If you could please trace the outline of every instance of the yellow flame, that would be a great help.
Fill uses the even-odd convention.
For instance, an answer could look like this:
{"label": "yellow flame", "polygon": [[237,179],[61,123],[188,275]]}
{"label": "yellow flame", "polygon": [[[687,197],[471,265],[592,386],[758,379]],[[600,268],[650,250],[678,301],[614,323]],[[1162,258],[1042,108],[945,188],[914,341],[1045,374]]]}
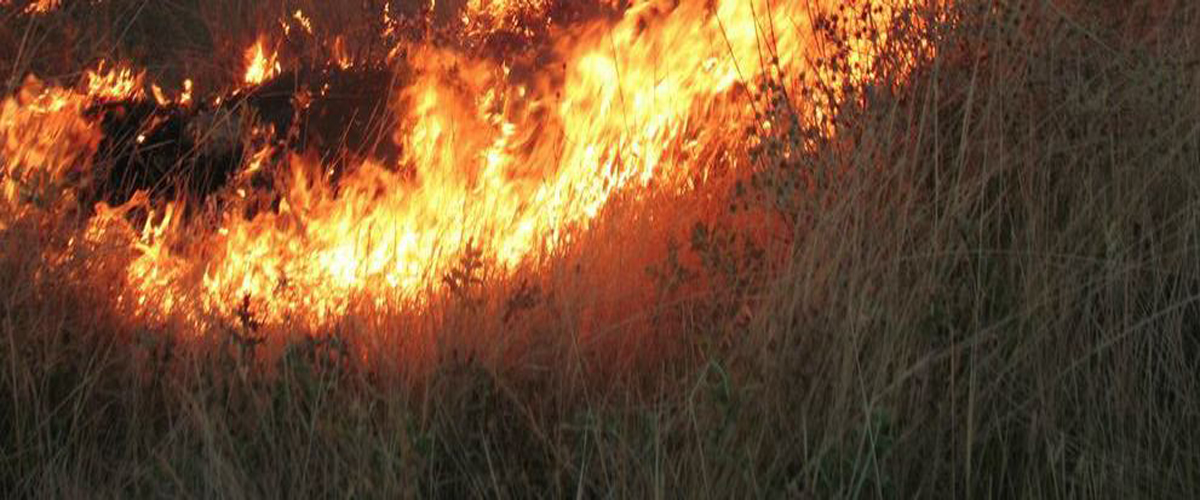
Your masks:
{"label": "yellow flame", "polygon": [[302,10],[297,9],[293,14],[293,18],[298,21],[306,33],[311,34],[313,33],[313,30],[310,18],[304,14]]}
{"label": "yellow flame", "polygon": [[260,38],[256,43],[247,50],[245,55],[247,67],[244,77],[244,82],[249,85],[255,85],[263,82],[278,74],[281,70],[280,64],[277,60],[277,54],[273,51],[267,52],[265,40]]}
{"label": "yellow flame", "polygon": [[0,106],[0,188],[4,200],[10,203],[18,203],[23,193],[28,195],[62,182],[69,172],[86,170],[100,142],[100,135],[93,124],[83,118],[83,109],[87,102],[87,97],[71,90],[44,86],[41,81],[30,76],[15,96],[4,99]]}
{"label": "yellow flame", "polygon": [[[190,303],[189,317],[232,315],[238,305],[252,299],[258,320],[320,322],[346,308],[351,296],[418,298],[471,251],[501,269],[511,269],[568,243],[573,233],[588,227],[616,195],[638,198],[656,191],[684,192],[693,185],[691,178],[707,167],[688,153],[699,143],[732,148],[747,122],[772,126],[745,99],[746,87],[772,75],[808,74],[810,78],[864,80],[874,54],[868,43],[857,44],[851,76],[807,71],[816,51],[809,7],[832,9],[839,1],[716,0],[709,2],[643,1],[615,21],[599,20],[574,28],[554,42],[553,57],[560,63],[542,72],[517,71],[508,63],[473,57],[447,49],[415,47],[405,51],[416,76],[391,104],[403,122],[390,136],[404,153],[397,165],[361,159],[333,186],[320,159],[293,153],[283,162],[279,208],[246,219],[229,210],[212,233],[197,234],[184,228],[173,205],[151,214],[143,231],[125,232],[138,256],[127,270],[131,301],[141,313],[167,315]],[[97,140],[95,131],[77,121],[79,108],[73,93],[62,103],[49,90],[0,110],[0,137],[6,138],[3,158],[31,157],[30,162],[54,173],[85,159]],[[246,51],[245,84],[259,84],[281,71],[277,56],[262,37]],[[149,207],[143,196],[120,208],[101,207],[93,221],[94,232],[112,234],[131,206]],[[505,18],[516,2],[471,0],[468,16]],[[88,95],[125,95],[140,87],[140,75],[124,74]],[[250,155],[242,172],[260,171],[275,151],[263,148]],[[885,22],[891,10],[864,3],[872,16],[852,22]],[[51,137],[80,136],[58,140],[22,135],[30,123],[50,129]],[[191,100],[190,80],[180,101]],[[830,103],[812,103],[818,113]]]}
{"label": "yellow flame", "polygon": [[142,97],[144,93],[143,83],[144,77],[144,72],[136,72],[126,65],[117,64],[105,71],[106,62],[102,61],[95,70],[87,71],[87,94],[94,99],[109,100],[121,100]]}

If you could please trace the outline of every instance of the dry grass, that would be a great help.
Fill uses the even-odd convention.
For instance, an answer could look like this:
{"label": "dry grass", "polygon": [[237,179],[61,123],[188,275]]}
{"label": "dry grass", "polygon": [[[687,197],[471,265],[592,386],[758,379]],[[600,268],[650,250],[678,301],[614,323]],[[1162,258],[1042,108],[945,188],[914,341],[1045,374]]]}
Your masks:
{"label": "dry grass", "polygon": [[[836,138],[785,161],[767,152],[764,172],[741,185],[737,213],[705,217],[696,230],[681,216],[677,258],[621,235],[644,234],[645,219],[618,209],[530,285],[518,279],[490,279],[417,315],[359,310],[319,336],[290,336],[267,355],[215,335],[194,341],[113,315],[102,276],[76,277],[104,269],[46,269],[31,249],[48,247],[72,229],[47,220],[21,220],[0,235],[0,490],[20,496],[223,497],[579,496],[584,497],[1038,497],[1187,498],[1200,496],[1200,64],[1196,61],[1200,10],[1186,2],[1011,2],[962,2],[952,22],[932,30],[938,56],[893,84],[874,87],[838,116]],[[742,240],[762,241],[741,223],[765,217],[788,224],[764,258]],[[803,144],[803,129],[773,138],[780,144]],[[897,52],[919,39],[912,34],[892,39]],[[633,293],[611,275],[645,284]],[[578,264],[600,268],[580,275]]]}

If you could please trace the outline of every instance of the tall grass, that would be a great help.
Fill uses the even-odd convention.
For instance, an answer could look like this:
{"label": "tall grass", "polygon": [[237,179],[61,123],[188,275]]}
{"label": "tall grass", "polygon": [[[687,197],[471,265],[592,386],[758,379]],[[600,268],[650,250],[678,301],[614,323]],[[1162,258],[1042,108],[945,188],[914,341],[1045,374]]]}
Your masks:
{"label": "tall grass", "polygon": [[[463,496],[544,497],[1195,497],[1200,494],[1200,183],[1200,9],[1186,2],[963,1],[932,24],[901,24],[885,45],[890,54],[935,53],[912,68],[884,56],[879,83],[857,90],[830,123],[778,127],[751,151],[761,169],[729,189],[733,213],[697,215],[661,232],[677,236],[669,246],[633,241],[625,235],[656,229],[634,211],[614,210],[567,255],[535,277],[469,279],[420,315],[381,311],[364,304],[326,331],[287,338],[269,356],[227,337],[188,339],[186,333],[136,323],[112,313],[103,267],[47,268],[31,250],[61,244],[70,223],[39,218],[19,221],[0,233],[0,488],[20,496],[384,497]],[[760,108],[786,120],[808,96],[788,94]],[[783,227],[767,238],[751,223],[765,220]],[[605,275],[636,281],[634,293]]]}

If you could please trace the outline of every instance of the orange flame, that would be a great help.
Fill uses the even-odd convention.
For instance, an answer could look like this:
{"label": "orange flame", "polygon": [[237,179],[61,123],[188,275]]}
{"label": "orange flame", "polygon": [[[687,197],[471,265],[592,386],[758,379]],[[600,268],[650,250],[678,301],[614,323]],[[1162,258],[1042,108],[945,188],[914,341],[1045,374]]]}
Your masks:
{"label": "orange flame", "polygon": [[94,99],[105,100],[119,100],[136,98],[144,96],[143,82],[144,78],[144,72],[135,73],[133,69],[124,65],[117,65],[105,71],[106,62],[101,62],[95,70],[87,71],[87,94]]}
{"label": "orange flame", "polygon": [[16,205],[25,197],[62,183],[69,172],[86,170],[100,142],[100,135],[93,125],[82,117],[87,100],[85,96],[70,90],[44,86],[40,80],[30,76],[15,97],[6,98],[0,105],[0,188],[5,202]]}
{"label": "orange flame", "polygon": [[269,79],[277,74],[281,71],[281,66],[277,59],[277,55],[274,51],[268,52],[265,47],[266,43],[264,39],[260,38],[254,45],[247,50],[245,55],[247,67],[244,76],[244,82],[248,85],[257,85]]}
{"label": "orange flame", "polygon": [[[727,144],[743,125],[760,120],[738,91],[766,77],[804,73],[813,54],[810,4],[832,7],[838,2],[780,2],[764,0],[719,0],[711,2],[640,2],[616,21],[598,20],[564,33],[553,48],[562,70],[535,72],[445,49],[418,47],[406,52],[418,76],[391,104],[404,123],[390,134],[405,154],[397,165],[362,159],[334,188],[319,159],[291,154],[284,164],[280,208],[248,219],[226,213],[214,232],[199,235],[183,227],[176,204],[151,212],[142,231],[115,230],[129,209],[150,206],[144,195],[119,208],[100,206],[91,224],[94,234],[122,234],[139,253],[127,271],[130,294],[121,298],[141,313],[160,316],[181,312],[193,321],[233,315],[236,306],[252,298],[257,319],[266,322],[302,321],[319,324],[346,308],[351,296],[364,294],[380,301],[418,298],[471,251],[501,269],[510,269],[565,246],[576,231],[586,229],[615,196],[625,194],[634,199],[655,191],[686,192],[707,167],[694,156],[698,144]],[[87,161],[98,135],[78,119],[80,95],[41,91],[20,101],[6,100],[0,114],[0,136],[5,138],[3,157],[53,173]],[[277,56],[262,37],[246,51],[245,84],[260,84],[281,71]],[[140,89],[141,76],[124,70],[89,83],[89,98],[128,96]],[[466,15],[504,19],[513,2],[471,0]],[[854,75],[817,74],[815,78],[865,80],[873,49],[862,43],[853,63]],[[258,170],[273,153],[268,147],[250,155],[244,170]],[[860,23],[884,22],[892,11],[881,6]],[[23,134],[34,123],[62,141]],[[346,64],[340,41],[335,41],[337,60]],[[189,80],[181,103],[191,99]]]}

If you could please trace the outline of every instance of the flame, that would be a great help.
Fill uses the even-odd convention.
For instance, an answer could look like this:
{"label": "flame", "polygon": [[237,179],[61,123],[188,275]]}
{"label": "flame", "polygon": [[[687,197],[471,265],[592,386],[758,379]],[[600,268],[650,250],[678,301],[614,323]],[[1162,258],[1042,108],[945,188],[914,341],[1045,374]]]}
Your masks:
{"label": "flame", "polygon": [[527,14],[537,15],[546,13],[550,6],[550,2],[546,0],[468,0],[462,15],[462,19],[469,29],[472,25],[489,30],[503,27],[516,28],[522,28],[516,24],[518,15]]}
{"label": "flame", "polygon": [[44,14],[58,9],[61,5],[61,0],[37,0],[37,1],[28,5],[24,12],[27,14]]}
{"label": "flame", "polygon": [[4,201],[15,207],[23,198],[45,191],[47,187],[62,184],[69,173],[86,170],[101,138],[95,127],[81,116],[88,97],[75,91],[45,86],[39,79],[30,76],[16,95],[5,99],[0,106],[0,188]]}
{"label": "flame", "polygon": [[186,106],[190,104],[192,100],[193,81],[190,79],[185,79],[183,83],[183,88],[177,102],[182,105]]}
{"label": "flame", "polygon": [[[395,164],[361,158],[335,186],[317,157],[263,146],[250,155],[241,175],[260,170],[271,158],[283,156],[279,209],[246,218],[227,210],[213,231],[201,234],[187,228],[177,201],[155,210],[143,194],[120,207],[98,206],[89,229],[94,239],[125,238],[138,253],[127,272],[129,293],[120,299],[141,314],[163,316],[181,312],[197,323],[208,317],[231,317],[249,300],[259,321],[277,323],[297,320],[318,324],[346,309],[352,296],[367,296],[379,301],[419,299],[467,254],[476,254],[501,269],[510,269],[564,247],[578,231],[587,229],[616,195],[638,199],[654,192],[687,192],[706,167],[695,155],[696,144],[725,145],[747,124],[762,120],[744,98],[749,86],[768,76],[807,74],[807,78],[866,80],[873,53],[866,41],[856,46],[851,75],[806,72],[814,52],[810,5],[832,10],[837,2],[780,2],[764,0],[718,0],[710,2],[644,1],[630,8],[616,21],[600,19],[561,34],[552,47],[560,70],[536,71],[512,62],[476,58],[453,49],[421,46],[404,51],[417,77],[398,93],[391,109],[404,120],[390,135],[404,154]],[[0,109],[1,159],[56,175],[87,164],[99,138],[94,126],[78,117],[86,100],[132,97],[140,93],[142,75],[116,68],[102,76],[90,76],[85,94],[30,86]],[[277,55],[262,37],[246,51],[245,85],[258,85],[282,71]],[[515,9],[544,8],[546,3],[470,0],[464,14],[467,21],[509,22]],[[141,231],[119,228],[134,207],[149,212]],[[881,5],[858,23],[885,22],[892,10]],[[13,199],[21,174],[4,176],[5,199]],[[341,40],[334,39],[334,62],[349,67]],[[309,19],[298,10],[293,16],[309,31]],[[191,101],[190,79],[179,102]],[[155,98],[167,100],[155,86]]]}
{"label": "flame", "polygon": [[335,36],[331,50],[331,56],[335,64],[336,64],[343,69],[348,69],[353,66],[353,60],[349,54],[345,46],[344,38],[340,36]]}
{"label": "flame", "polygon": [[273,51],[269,51],[265,48],[266,42],[263,38],[261,38],[245,52],[245,56],[247,68],[244,75],[244,82],[248,85],[256,85],[265,81],[278,74],[281,70],[281,66],[277,59],[277,53]]}
{"label": "flame", "polygon": [[305,15],[302,10],[297,9],[293,14],[293,18],[298,22],[299,22],[304,31],[309,34],[313,34],[313,30],[310,18]]}
{"label": "flame", "polygon": [[[63,0],[35,0],[27,5],[22,11],[23,14],[30,15],[44,15],[59,10],[63,5]],[[0,0],[0,7],[6,7],[12,4],[12,0]],[[104,0],[89,0],[89,4],[98,4]]]}
{"label": "flame", "polygon": [[102,61],[95,70],[87,71],[87,94],[94,99],[105,100],[120,100],[136,98],[144,96],[143,82],[144,78],[144,72],[135,73],[133,69],[125,65],[116,65],[105,72],[106,63]]}

